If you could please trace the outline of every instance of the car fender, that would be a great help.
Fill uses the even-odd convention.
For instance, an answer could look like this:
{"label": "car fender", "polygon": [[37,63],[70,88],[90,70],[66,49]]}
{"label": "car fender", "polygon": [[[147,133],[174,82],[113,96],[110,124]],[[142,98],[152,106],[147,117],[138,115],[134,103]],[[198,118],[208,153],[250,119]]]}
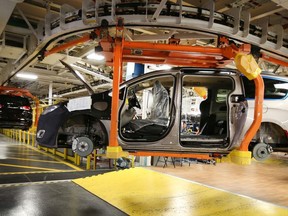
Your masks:
{"label": "car fender", "polygon": [[56,139],[57,139],[58,131],[61,125],[63,124],[70,114],[69,110],[63,105],[61,105],[49,113],[40,115],[38,122],[37,130],[36,135],[36,140],[39,145],[51,148],[57,148],[57,144]]}

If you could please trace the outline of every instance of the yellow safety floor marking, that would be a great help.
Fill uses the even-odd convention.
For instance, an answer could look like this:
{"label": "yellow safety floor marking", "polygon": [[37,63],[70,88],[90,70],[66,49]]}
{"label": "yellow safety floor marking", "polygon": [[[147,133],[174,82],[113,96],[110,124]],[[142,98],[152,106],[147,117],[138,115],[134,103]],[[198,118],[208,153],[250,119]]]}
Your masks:
{"label": "yellow safety floor marking", "polygon": [[[18,156],[23,156],[23,153],[20,152],[16,153],[12,152],[14,153],[9,153],[9,156],[12,155],[17,157]],[[37,155],[35,151],[35,154],[28,153],[30,154],[25,153],[24,155],[27,156],[39,156],[38,152]],[[9,159],[10,157],[6,156],[8,157],[5,157],[5,159]],[[3,159],[2,157],[1,159]]]}
{"label": "yellow safety floor marking", "polygon": [[17,160],[32,161],[37,162],[50,163],[61,164],[62,162],[55,161],[43,160],[34,159],[24,158],[10,157],[8,158],[10,159]]}
{"label": "yellow safety floor marking", "polygon": [[47,173],[57,173],[66,172],[64,173],[69,172],[78,172],[80,171],[70,170],[59,170],[55,171],[35,171],[19,172],[10,172],[0,173],[0,177],[2,175],[11,175],[26,174],[32,174]]}
{"label": "yellow safety floor marking", "polygon": [[14,148],[19,148],[17,147],[23,145],[21,144],[11,144],[13,143],[6,144],[2,144],[1,142],[0,148],[5,148],[6,149],[8,145],[10,149],[11,148],[13,147]]}
{"label": "yellow safety floor marking", "polygon": [[42,154],[51,158],[62,163],[63,164],[64,164],[70,167],[75,170],[82,171],[84,170],[72,164],[64,161],[58,158],[57,157],[47,153],[39,150],[35,148],[30,146],[26,146],[26,147],[31,149]]}
{"label": "yellow safety floor marking", "polygon": [[0,187],[1,188],[14,187],[25,186],[38,185],[42,185],[46,184],[45,185],[58,183],[61,182],[71,182],[71,180],[53,180],[51,181],[32,182],[18,183],[5,184],[1,184]]}
{"label": "yellow safety floor marking", "polygon": [[26,149],[26,150],[22,147],[23,148],[19,148],[22,146],[18,145],[18,148],[9,148],[9,146],[7,150],[7,148],[3,151],[10,153],[28,153],[26,154],[32,153],[36,153],[34,152],[30,149]]}
{"label": "yellow safety floor marking", "polygon": [[59,169],[44,168],[42,167],[26,166],[20,165],[10,164],[0,163],[0,167],[3,166],[10,167],[14,167],[28,169],[44,170],[51,171],[58,171]]}
{"label": "yellow safety floor marking", "polygon": [[77,184],[111,204],[115,206],[130,215],[146,215],[150,216],[155,215],[179,215],[183,216],[187,215],[208,216],[212,215],[221,216],[260,216],[270,215],[284,216],[288,216],[288,208],[278,206],[269,203],[219,190],[196,183],[186,180],[164,174],[142,168],[132,168],[127,170],[112,172],[101,175],[72,180]]}

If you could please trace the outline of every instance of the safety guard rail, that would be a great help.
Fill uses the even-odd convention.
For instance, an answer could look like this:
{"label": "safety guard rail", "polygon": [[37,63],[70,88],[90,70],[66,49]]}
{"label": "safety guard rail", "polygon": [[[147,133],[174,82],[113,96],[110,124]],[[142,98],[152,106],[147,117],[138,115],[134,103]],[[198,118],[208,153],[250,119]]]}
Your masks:
{"label": "safety guard rail", "polygon": [[[13,129],[0,129],[0,132],[6,136],[11,138],[15,140],[31,146],[40,150],[42,150],[46,152],[60,157],[75,164],[75,165],[80,166],[83,159],[83,157],[81,157],[75,153],[73,153],[73,156],[69,155],[67,151],[71,148],[63,148],[63,152],[58,149],[54,148],[54,149],[38,146],[36,142],[36,136],[35,132],[25,131]],[[90,170],[92,165],[92,170],[96,170],[97,164],[97,157],[102,157],[105,155],[103,154],[99,154],[97,153],[97,149],[94,149],[92,153],[86,157],[86,170]],[[116,161],[114,160],[112,165],[116,166]],[[134,160],[132,160],[132,167],[134,167]],[[110,165],[110,160],[109,163]]]}

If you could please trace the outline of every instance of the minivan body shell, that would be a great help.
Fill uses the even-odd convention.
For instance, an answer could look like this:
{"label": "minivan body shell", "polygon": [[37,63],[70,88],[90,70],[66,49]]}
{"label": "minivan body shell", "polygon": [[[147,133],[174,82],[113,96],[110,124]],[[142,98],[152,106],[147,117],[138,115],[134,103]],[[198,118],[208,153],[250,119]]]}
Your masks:
{"label": "minivan body shell", "polygon": [[[172,70],[152,72],[122,83],[120,87],[118,118],[118,141],[123,150],[133,152],[141,151],[172,152],[190,152],[217,153],[225,155],[240,145],[242,138],[241,133],[244,126],[248,110],[240,75],[237,70],[227,69],[185,68],[177,68]],[[106,147],[109,143],[109,139],[111,107],[111,92],[107,91],[102,93],[94,94],[88,97],[88,101],[80,102],[89,106],[79,109],[79,101],[71,105],[74,99],[67,104],[60,104],[48,109],[40,116],[37,129],[37,141],[39,145],[55,148],[64,145],[72,145],[74,140],[78,137],[89,137],[95,148]],[[196,133],[192,128],[193,121],[199,127],[201,118],[189,111],[183,102],[191,96],[191,101],[196,98],[195,88],[203,90],[214,99],[214,103],[210,103],[207,115],[213,117],[214,121],[211,125],[219,128],[214,128],[208,133],[204,133],[207,123]],[[153,94],[154,91],[154,99],[149,102],[152,108],[144,107],[143,98]],[[163,94],[158,102],[155,96],[156,83],[158,83]],[[183,131],[183,122],[191,126],[189,130]],[[141,96],[141,110],[135,108],[139,102],[139,96]],[[162,101],[166,101],[165,110]],[[159,110],[153,111],[153,106]],[[167,99],[162,99],[165,94]],[[129,112],[134,113],[129,116]],[[163,113],[168,113],[165,117]]]}

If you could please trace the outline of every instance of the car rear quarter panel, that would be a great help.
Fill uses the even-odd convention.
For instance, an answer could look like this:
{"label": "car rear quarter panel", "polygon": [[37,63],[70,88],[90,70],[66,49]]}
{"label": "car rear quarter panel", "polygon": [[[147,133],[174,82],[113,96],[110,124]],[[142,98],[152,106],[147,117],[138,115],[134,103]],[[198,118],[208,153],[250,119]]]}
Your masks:
{"label": "car rear quarter panel", "polygon": [[[278,125],[284,130],[288,131],[288,98],[284,99],[265,99],[263,105],[263,111],[262,122],[270,122]],[[254,117],[254,109],[255,101],[253,100],[248,100],[248,115],[246,123],[243,132],[243,134],[245,134],[251,125],[253,121]]]}

